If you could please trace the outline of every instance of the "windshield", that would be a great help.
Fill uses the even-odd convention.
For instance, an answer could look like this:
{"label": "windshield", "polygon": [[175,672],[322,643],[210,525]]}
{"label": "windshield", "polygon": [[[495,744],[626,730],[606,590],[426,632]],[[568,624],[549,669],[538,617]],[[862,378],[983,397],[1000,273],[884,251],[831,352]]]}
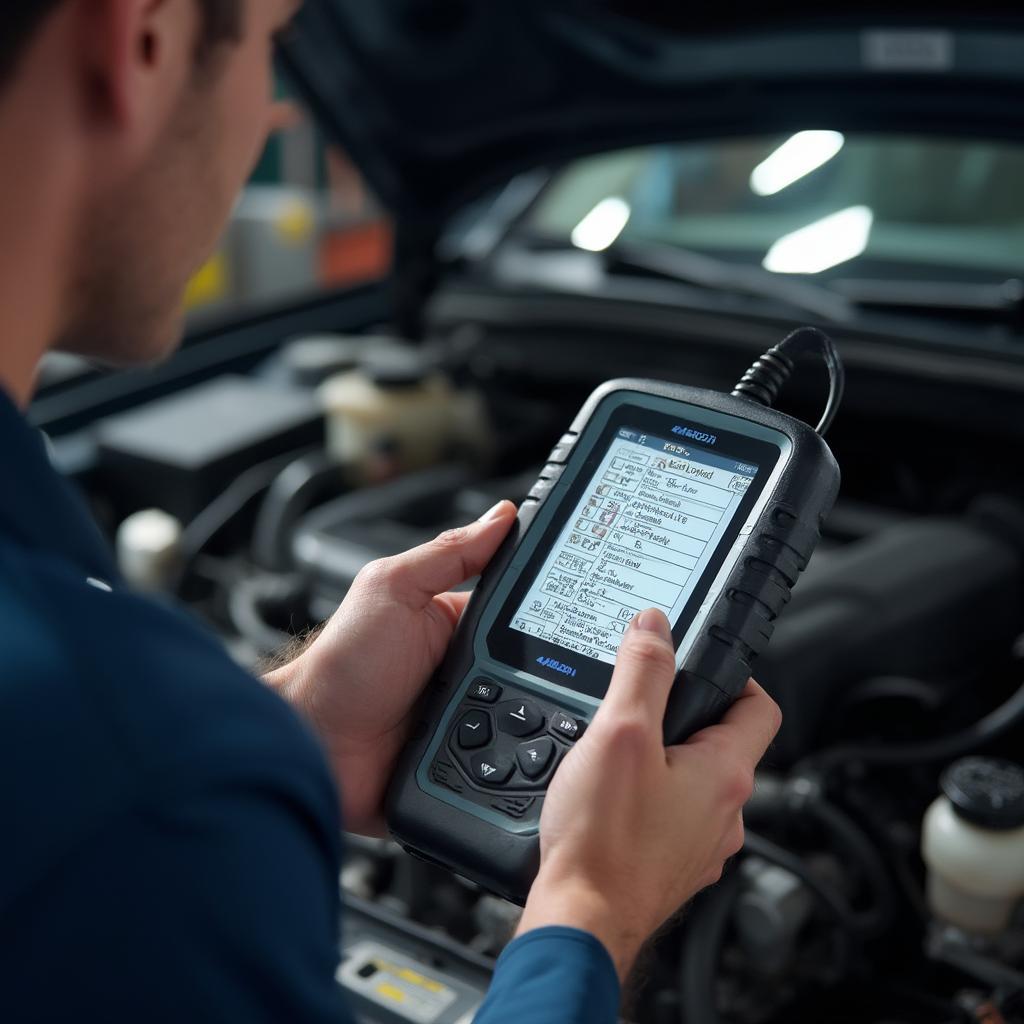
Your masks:
{"label": "windshield", "polygon": [[530,214],[526,225],[532,233],[600,252],[615,242],[660,242],[755,264],[781,274],[812,274],[827,278],[903,277],[932,280],[1001,281],[1021,273],[1024,252],[1024,146],[989,141],[853,134],[816,130],[793,134],[645,147],[578,160],[559,171]]}

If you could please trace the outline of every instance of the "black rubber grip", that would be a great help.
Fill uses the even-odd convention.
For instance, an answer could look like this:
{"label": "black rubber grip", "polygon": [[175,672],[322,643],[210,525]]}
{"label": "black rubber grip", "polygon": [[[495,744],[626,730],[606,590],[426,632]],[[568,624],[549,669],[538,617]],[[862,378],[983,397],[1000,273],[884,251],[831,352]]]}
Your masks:
{"label": "black rubber grip", "polygon": [[667,744],[681,743],[695,732],[717,722],[743,690],[752,674],[755,660],[771,639],[776,619],[790,599],[792,589],[807,564],[820,535],[820,524],[833,503],[838,487],[838,469],[831,473],[829,463],[817,467],[818,478],[803,481],[808,499],[798,514],[793,504],[779,502],[769,505],[761,515],[759,528],[750,535],[734,568],[709,614],[703,631],[688,656],[671,693],[665,718],[664,735]]}

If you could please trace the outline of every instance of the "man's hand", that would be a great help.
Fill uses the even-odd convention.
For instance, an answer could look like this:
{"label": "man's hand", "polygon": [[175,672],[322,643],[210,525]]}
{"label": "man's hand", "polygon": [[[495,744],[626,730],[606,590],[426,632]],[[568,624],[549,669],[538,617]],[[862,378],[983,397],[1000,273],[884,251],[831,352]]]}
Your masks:
{"label": "man's hand", "polygon": [[663,717],[675,673],[674,653],[668,621],[658,610],[637,615],[622,641],[610,689],[592,724],[560,766],[549,789],[541,817],[541,867],[521,920],[520,933],[545,925],[559,924],[578,927],[597,936],[606,945],[623,978],[644,941],[687,900],[720,877],[724,864],[743,844],[742,808],[752,793],[754,770],[779,728],[782,716],[772,699],[752,680],[720,724],[705,729],[681,745],[665,749],[662,738]]}
{"label": "man's hand", "polygon": [[384,834],[383,799],[399,753],[409,735],[412,709],[428,679],[440,664],[470,594],[446,592],[479,573],[492,558],[515,518],[515,505],[503,501],[473,525],[447,532],[428,544],[397,556],[371,563],[361,571],[341,606],[313,644],[295,661],[267,676],[267,681],[309,718],[325,745],[341,787],[346,829],[370,835]]}

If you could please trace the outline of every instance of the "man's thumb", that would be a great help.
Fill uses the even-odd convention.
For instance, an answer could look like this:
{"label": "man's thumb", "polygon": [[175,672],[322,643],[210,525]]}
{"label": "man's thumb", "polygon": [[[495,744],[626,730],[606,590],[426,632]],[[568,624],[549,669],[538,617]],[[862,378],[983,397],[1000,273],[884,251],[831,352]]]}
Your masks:
{"label": "man's thumb", "polygon": [[660,610],[650,609],[640,613],[632,620],[620,646],[610,687],[602,707],[605,714],[615,714],[641,711],[660,726],[664,716],[668,698],[676,675],[675,654],[669,621]]}
{"label": "man's thumb", "polygon": [[398,601],[412,608],[424,608],[436,596],[450,590],[481,572],[494,555],[515,520],[516,507],[511,501],[501,501],[475,523],[447,531],[431,541],[404,553],[383,560],[375,566],[373,575],[382,581]]}

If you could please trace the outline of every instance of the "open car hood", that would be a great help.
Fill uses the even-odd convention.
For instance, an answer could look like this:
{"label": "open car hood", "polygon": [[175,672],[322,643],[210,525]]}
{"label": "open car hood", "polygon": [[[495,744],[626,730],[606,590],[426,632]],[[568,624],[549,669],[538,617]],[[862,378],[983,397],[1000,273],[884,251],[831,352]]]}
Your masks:
{"label": "open car hood", "polygon": [[753,17],[726,3],[710,14],[699,5],[617,0],[308,0],[281,52],[285,68],[327,131],[359,165],[382,202],[394,212],[401,231],[429,239],[466,202],[528,168],[553,164],[581,154],[650,142],[810,128],[963,134],[1010,138],[1024,136],[1024,13],[1005,13],[1007,5],[962,4],[949,15],[938,4],[894,2],[880,16],[847,1],[801,14],[791,7]]}

